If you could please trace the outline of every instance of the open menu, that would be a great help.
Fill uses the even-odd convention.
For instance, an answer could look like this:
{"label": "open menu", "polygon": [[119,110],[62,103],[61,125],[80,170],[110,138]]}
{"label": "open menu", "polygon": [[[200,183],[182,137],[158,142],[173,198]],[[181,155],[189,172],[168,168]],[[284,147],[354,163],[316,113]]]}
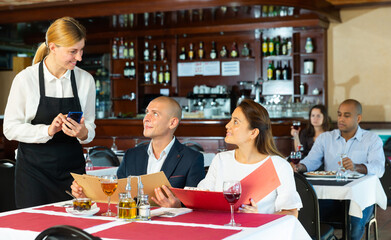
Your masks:
{"label": "open menu", "polygon": [[[78,184],[83,187],[83,190],[86,196],[97,202],[107,202],[107,196],[103,193],[100,182],[100,177],[83,174],[83,175],[72,173],[71,174]],[[166,185],[167,187],[171,187],[170,183],[163,172],[161,172],[150,174],[140,176],[143,184],[145,194],[148,194],[150,200],[151,196],[155,196],[154,189],[163,185]],[[124,192],[127,182],[127,177],[122,179],[118,179],[118,186],[116,191],[111,197],[111,203],[118,203],[119,198],[117,193]],[[132,188],[131,193],[133,197],[137,197],[138,185],[137,186],[138,181],[136,176],[131,176],[131,186]],[[150,201],[151,205],[155,202]]]}
{"label": "open menu", "polygon": [[[246,177],[239,182],[241,182],[242,190],[241,197],[235,205],[235,211],[243,204],[250,204],[250,198],[254,199],[255,203],[259,201],[281,185],[280,181],[271,158],[269,156],[269,159]],[[175,188],[170,188],[176,197],[180,199],[183,204],[188,208],[199,209],[218,210],[229,211],[230,207],[222,192],[194,190],[191,190]]]}

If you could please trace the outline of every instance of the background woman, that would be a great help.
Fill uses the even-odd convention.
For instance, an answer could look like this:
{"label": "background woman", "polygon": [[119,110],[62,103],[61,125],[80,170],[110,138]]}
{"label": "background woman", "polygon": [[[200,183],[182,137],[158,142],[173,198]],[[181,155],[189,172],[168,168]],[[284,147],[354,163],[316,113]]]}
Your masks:
{"label": "background woman", "polygon": [[226,126],[227,131],[225,139],[226,142],[237,146],[237,149],[220,153],[215,156],[205,178],[198,184],[198,188],[214,191],[222,191],[223,182],[227,180],[240,180],[244,178],[260,166],[270,157],[272,160],[281,183],[279,187],[257,203],[251,200],[251,205],[245,205],[240,208],[240,212],[251,212],[285,214],[293,215],[297,217],[298,213],[298,209],[302,207],[302,203],[296,190],[294,178],[292,169],[287,161],[282,158],[275,146],[271,130],[271,123],[267,111],[259,104],[247,99],[242,101],[233,113],[230,121]]}
{"label": "background woman", "polygon": [[317,137],[322,133],[330,130],[329,123],[329,119],[326,107],[322,105],[314,105],[309,112],[309,117],[310,121],[306,128],[302,131],[296,130],[291,126],[291,134],[294,138],[294,145],[296,151],[299,144],[303,146],[303,158],[307,156],[313,145]]}
{"label": "background woman", "polygon": [[[23,70],[14,79],[5,111],[4,120],[4,135],[10,140],[19,141],[16,165],[16,206],[22,208],[70,199],[64,192],[72,183],[70,172],[85,173],[85,163],[81,143],[91,142],[95,135],[95,86],[93,76],[76,66],[77,61],[81,61],[86,35],[85,28],[74,19],[69,17],[64,17],[55,21],[47,30],[45,42],[39,46],[34,59],[34,65]],[[79,123],[67,117],[67,113],[71,111],[83,111],[83,117]]]}

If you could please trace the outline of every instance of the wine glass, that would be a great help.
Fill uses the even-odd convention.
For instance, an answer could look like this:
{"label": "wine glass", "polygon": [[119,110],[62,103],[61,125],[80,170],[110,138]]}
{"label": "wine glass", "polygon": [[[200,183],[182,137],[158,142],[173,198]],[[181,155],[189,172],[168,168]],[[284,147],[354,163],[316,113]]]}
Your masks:
{"label": "wine glass", "polygon": [[87,153],[85,161],[85,168],[86,172],[89,171],[93,170],[93,164],[91,159],[90,158],[90,150],[93,148],[91,147],[87,147],[83,148],[85,149]]}
{"label": "wine glass", "polygon": [[241,193],[241,185],[240,181],[232,180],[230,181],[224,181],[223,184],[223,193],[225,198],[228,202],[230,204],[231,212],[231,219],[229,223],[227,224],[224,225],[226,226],[241,226],[241,224],[235,223],[234,218],[234,204],[239,200]]}
{"label": "wine glass", "polygon": [[341,154],[340,155],[340,161],[338,163],[339,166],[337,171],[336,174],[336,180],[339,181],[346,181],[347,179],[347,174],[346,170],[343,166],[343,161],[342,163],[343,158],[347,157],[347,155],[343,153]]}
{"label": "wine glass", "polygon": [[301,122],[299,121],[293,121],[292,126],[293,124],[293,128],[296,130],[300,130],[299,129],[301,125]]}
{"label": "wine glass", "polygon": [[108,196],[108,208],[107,212],[103,213],[102,216],[116,216],[116,214],[110,211],[110,198],[116,190],[118,185],[117,176],[115,175],[103,175],[100,180],[102,189],[104,193]]}
{"label": "wine glass", "polygon": [[220,140],[219,139],[218,144],[217,152],[222,152],[227,151],[227,147],[225,142],[224,140]]}
{"label": "wine glass", "polygon": [[111,149],[114,153],[118,151],[118,148],[115,142],[116,138],[116,136],[112,136],[113,142],[113,143],[111,147]]}

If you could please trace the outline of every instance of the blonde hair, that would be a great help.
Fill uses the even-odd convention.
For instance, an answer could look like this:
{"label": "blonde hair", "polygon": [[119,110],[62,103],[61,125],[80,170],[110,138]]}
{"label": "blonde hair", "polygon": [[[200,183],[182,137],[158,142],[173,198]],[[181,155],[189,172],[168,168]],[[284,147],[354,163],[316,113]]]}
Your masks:
{"label": "blonde hair", "polygon": [[69,17],[63,17],[58,19],[50,25],[46,33],[45,42],[41,43],[36,52],[33,62],[35,64],[42,61],[49,53],[49,43],[53,42],[56,46],[69,47],[86,38],[86,31],[84,27],[78,21],[73,18]]}

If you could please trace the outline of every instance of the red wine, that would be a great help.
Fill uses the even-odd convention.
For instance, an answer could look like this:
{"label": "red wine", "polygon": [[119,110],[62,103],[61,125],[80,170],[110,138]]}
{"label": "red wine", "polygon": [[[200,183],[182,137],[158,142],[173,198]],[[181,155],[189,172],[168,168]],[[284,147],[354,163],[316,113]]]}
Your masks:
{"label": "red wine", "polygon": [[291,158],[291,160],[294,164],[298,164],[299,163],[301,159],[299,158]]}
{"label": "red wine", "polygon": [[295,130],[299,130],[299,127],[301,126],[297,125],[293,125],[293,127]]}
{"label": "red wine", "polygon": [[224,193],[224,196],[226,200],[230,203],[231,203],[235,204],[239,199],[241,194],[239,193]]}

